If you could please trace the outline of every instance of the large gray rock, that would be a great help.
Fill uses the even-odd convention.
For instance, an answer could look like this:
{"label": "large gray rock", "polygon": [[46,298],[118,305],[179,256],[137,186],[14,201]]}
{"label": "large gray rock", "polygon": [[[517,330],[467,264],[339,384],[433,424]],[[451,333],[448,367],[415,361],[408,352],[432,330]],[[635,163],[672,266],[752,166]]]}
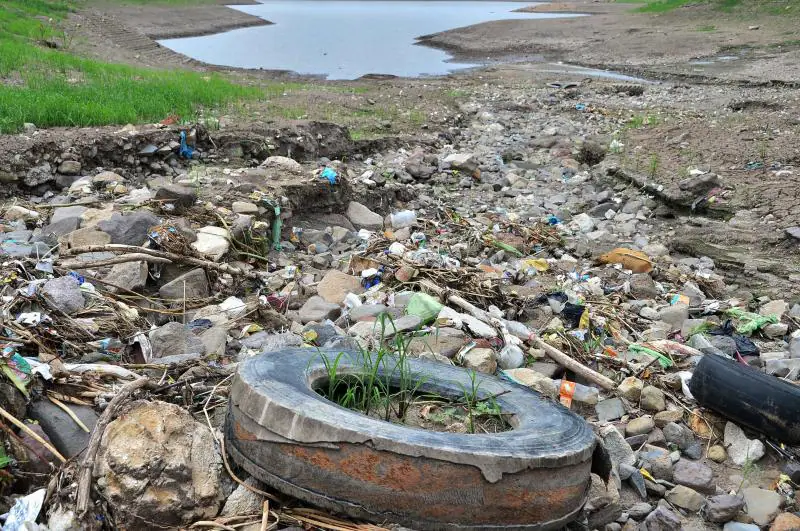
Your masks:
{"label": "large gray rock", "polygon": [[75,313],[84,308],[85,304],[84,297],[77,280],[70,276],[65,276],[49,280],[41,287],[40,292],[47,304],[51,307],[69,315]]}
{"label": "large gray rock", "polygon": [[763,443],[757,439],[749,440],[742,429],[732,422],[727,422],[724,431],[724,441],[728,455],[733,463],[740,466],[744,465],[748,461],[755,462],[762,458],[766,452]]}
{"label": "large gray rock", "polygon": [[631,420],[626,426],[626,436],[632,436],[646,434],[651,432],[655,426],[652,417],[648,416],[644,416]]}
{"label": "large gray rock", "polygon": [[699,492],[707,494],[713,494],[717,491],[712,470],[706,465],[700,462],[689,461],[685,459],[681,459],[673,466],[673,482],[677,484],[689,487]]}
{"label": "large gray rock", "polygon": [[487,374],[494,374],[497,369],[497,357],[494,351],[489,348],[473,348],[463,356],[462,363],[463,367]]}
{"label": "large gray rock", "polygon": [[726,495],[709,496],[702,511],[704,517],[707,521],[715,523],[724,523],[733,520],[744,507],[744,501],[741,496]]}
{"label": "large gray rock", "polygon": [[139,211],[123,215],[115,213],[110,219],[98,222],[98,227],[104,232],[108,233],[111,237],[112,243],[119,244],[141,246],[146,240],[150,229],[160,223],[160,219],[151,213]]}
{"label": "large gray rock", "polygon": [[642,531],[682,531],[682,525],[680,518],[674,512],[662,507],[658,507],[646,517],[639,529]]}
{"label": "large gray rock", "polygon": [[743,490],[744,499],[747,514],[752,518],[754,522],[760,526],[767,526],[780,512],[780,507],[783,500],[782,496],[774,491],[751,487]]}
{"label": "large gray rock", "polygon": [[203,354],[206,350],[203,341],[192,332],[186,325],[176,322],[170,322],[150,332],[149,337],[152,348],[152,354],[153,358],[160,358],[165,356],[178,355],[193,353]]}
{"label": "large gray rock", "polygon": [[691,488],[682,485],[678,485],[668,492],[665,497],[668,502],[676,506],[691,512],[696,512],[700,510],[704,503],[704,499],[702,495]]}
{"label": "large gray rock", "polygon": [[659,293],[653,280],[649,273],[631,274],[630,285],[631,295],[638,299],[655,299]]}
{"label": "large gray rock", "polygon": [[29,169],[23,180],[23,182],[26,186],[33,187],[55,180],[50,164],[45,162],[44,164]]}
{"label": "large gray rock", "polygon": [[159,290],[160,297],[176,302],[186,299],[198,299],[207,298],[211,292],[205,271],[201,268],[197,268],[186,273],[165,284]]}
{"label": "large gray rock", "polygon": [[59,238],[68,234],[78,229],[80,221],[80,217],[70,217],[68,218],[61,219],[42,228],[40,234],[34,237],[34,241],[44,242],[51,246],[55,246],[58,242]]}
{"label": "large gray rock", "polygon": [[[148,278],[148,267],[146,262],[140,261],[115,264],[105,278],[105,280],[121,288],[128,290],[135,291],[144,287]],[[116,291],[116,287],[110,287],[110,290]]]}
{"label": "large gray rock", "polygon": [[348,293],[353,293],[358,294],[363,293],[364,289],[361,284],[360,278],[337,270],[329,270],[322,279],[317,287],[317,294],[330,303],[341,304]]}
{"label": "large gray rock", "polygon": [[53,213],[50,219],[50,223],[55,223],[62,220],[75,217],[80,218],[82,214],[88,210],[87,207],[80,205],[76,205],[72,206],[53,208]]}
{"label": "large gray rock", "polygon": [[340,305],[327,302],[321,297],[317,296],[313,296],[300,308],[299,313],[301,323],[305,324],[311,322],[321,322],[327,319],[335,320],[341,313]]}
{"label": "large gray rock", "polygon": [[665,395],[661,390],[653,386],[645,386],[642,391],[640,399],[640,403],[642,408],[648,411],[660,412],[666,409]]}
{"label": "large gray rock", "polygon": [[624,436],[619,432],[615,426],[611,425],[605,427],[600,430],[600,436],[613,464],[618,466],[621,464],[634,465],[636,461],[636,457],[631,447],[625,440]]}
{"label": "large gray rock", "polygon": [[59,174],[75,176],[75,175],[79,175],[82,167],[81,163],[77,161],[69,160],[62,161],[57,170]]}
{"label": "large gray rock", "polygon": [[625,408],[620,398],[609,399],[600,401],[595,405],[595,409],[598,416],[598,420],[601,422],[606,422],[620,418],[626,414]]}
{"label": "large gray rock", "polygon": [[[239,516],[251,514],[256,514],[261,513],[264,497],[248,489],[244,485],[239,485],[227,499],[219,516]],[[245,484],[256,489],[263,490],[263,486],[255,478],[252,477],[245,480]]]}
{"label": "large gray rock", "polygon": [[197,199],[196,191],[192,188],[172,184],[168,184],[158,188],[153,199],[168,204],[172,204],[179,210],[191,207]]}
{"label": "large gray rock", "polygon": [[662,429],[664,434],[665,440],[670,443],[677,445],[679,449],[684,450],[688,449],[694,442],[694,436],[692,431],[688,428],[675,422],[669,422]]}
{"label": "large gray rock", "polygon": [[118,526],[130,529],[155,529],[165,527],[185,527],[199,520],[209,520],[216,516],[224,499],[222,460],[209,427],[194,420],[189,412],[175,404],[153,401],[134,403],[128,411],[109,424],[103,435],[93,471],[97,487],[114,507]]}
{"label": "large gray rock", "polygon": [[356,227],[371,230],[381,230],[383,226],[383,217],[380,215],[372,211],[364,205],[355,201],[351,201],[348,206],[346,214],[350,222]]}
{"label": "large gray rock", "polygon": [[618,386],[617,390],[622,397],[632,402],[639,402],[644,385],[642,381],[634,376],[631,376],[624,379]]}

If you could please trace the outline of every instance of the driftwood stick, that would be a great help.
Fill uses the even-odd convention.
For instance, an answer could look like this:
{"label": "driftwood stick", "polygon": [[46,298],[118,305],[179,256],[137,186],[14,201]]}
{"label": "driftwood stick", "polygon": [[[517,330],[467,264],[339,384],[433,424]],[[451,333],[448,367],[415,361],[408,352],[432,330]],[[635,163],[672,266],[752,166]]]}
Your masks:
{"label": "driftwood stick", "polygon": [[259,275],[255,272],[249,272],[233,266],[223,263],[219,263],[190,256],[151,249],[143,247],[119,244],[108,244],[104,245],[94,245],[70,249],[61,254],[66,256],[90,252],[109,252],[142,253],[150,256],[162,258],[175,262],[179,262],[237,276],[244,276],[248,278],[258,279]]}
{"label": "driftwood stick", "polygon": [[[616,388],[616,384],[610,379],[578,362],[559,350],[543,341],[541,338],[536,337],[531,334],[531,341],[539,348],[543,349],[551,358],[562,366],[568,369],[607,390],[612,390]],[[473,305],[461,297],[454,295],[447,295],[447,300],[463,309],[475,317],[487,324],[492,324],[492,317],[486,312]],[[446,296],[446,290],[427,280],[423,280],[419,282],[424,288],[440,296]]]}
{"label": "driftwood stick", "polygon": [[131,253],[107,259],[92,261],[82,261],[78,260],[66,261],[60,264],[61,267],[69,269],[83,269],[108,266],[123,263],[138,261],[144,261],[154,263],[172,263],[172,261],[166,258],[158,257],[142,253]]}
{"label": "driftwood stick", "polygon": [[22,430],[43,446],[51,453],[63,463],[66,462],[66,458],[59,453],[54,447],[35,432],[0,406],[0,415]]}
{"label": "driftwood stick", "polygon": [[149,378],[143,377],[125,384],[109,403],[99,418],[93,430],[83,459],[80,466],[76,507],[78,515],[83,516],[88,511],[91,495],[92,476],[95,458],[98,451],[102,436],[107,426],[125,402],[133,392],[146,386],[149,382]]}
{"label": "driftwood stick", "polygon": [[617,387],[613,380],[585,366],[554,347],[548,344],[539,337],[534,337],[533,340],[534,345],[543,350],[555,361],[560,365],[568,369],[607,390],[612,390]]}

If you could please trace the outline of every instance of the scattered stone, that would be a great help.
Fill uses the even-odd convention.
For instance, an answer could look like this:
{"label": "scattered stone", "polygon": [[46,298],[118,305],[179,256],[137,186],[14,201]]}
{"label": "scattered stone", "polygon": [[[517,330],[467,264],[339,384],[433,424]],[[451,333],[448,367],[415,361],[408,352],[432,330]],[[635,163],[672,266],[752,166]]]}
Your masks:
{"label": "scattered stone", "polygon": [[712,470],[706,464],[681,459],[673,466],[673,482],[679,485],[684,485],[704,494],[713,494],[717,491]]}
{"label": "scattered stone", "polygon": [[115,244],[119,244],[140,246],[146,242],[150,229],[160,223],[159,219],[154,215],[148,212],[139,211],[122,215],[116,213],[109,219],[98,222],[97,226],[104,232],[111,236],[111,242]]}
{"label": "scattered stone", "polygon": [[728,455],[733,463],[740,466],[744,465],[748,461],[755,462],[762,458],[766,452],[763,443],[757,439],[751,440],[747,438],[743,430],[735,424],[731,422],[727,422],[724,432],[724,440]]}
{"label": "scattered stone", "polygon": [[111,243],[111,236],[104,232],[99,231],[92,227],[86,227],[71,232],[61,239],[64,239],[67,246],[74,249],[89,246],[99,246]]}
{"label": "scattered stone", "polygon": [[351,201],[348,206],[346,214],[351,223],[358,228],[377,231],[382,229],[383,225],[383,217],[380,215],[372,211],[362,204],[354,201]]}
{"label": "scattered stone", "polygon": [[767,526],[779,513],[783,499],[781,495],[773,491],[752,487],[743,489],[744,502],[746,506],[747,515],[759,526]]}
{"label": "scattered stone", "polygon": [[672,423],[676,423],[681,421],[683,417],[683,410],[667,410],[659,412],[654,415],[654,421],[656,426],[663,429],[667,424]]}
{"label": "scattered stone", "polygon": [[145,286],[148,278],[148,267],[146,262],[141,261],[129,262],[114,265],[104,279],[113,285],[108,287],[111,291],[115,291],[119,287],[125,290],[134,291],[139,290]]}
{"label": "scattered stone", "polygon": [[57,170],[59,174],[68,175],[79,175],[82,167],[79,161],[64,160],[59,166]]}
{"label": "scattered stone", "polygon": [[646,386],[642,389],[640,403],[642,408],[648,411],[653,411],[657,412],[664,411],[666,407],[665,395],[661,390],[653,386]]}
{"label": "scattered stone", "polygon": [[670,422],[662,428],[666,441],[676,445],[680,450],[685,450],[691,446],[694,442],[694,437],[691,431],[683,426],[674,422]]}
{"label": "scattered stone", "polygon": [[64,276],[49,280],[42,286],[40,292],[48,305],[55,309],[68,315],[74,314],[85,307],[85,300],[77,280],[71,276]]}
{"label": "scattered stone", "polygon": [[651,276],[647,273],[631,274],[630,284],[631,294],[637,299],[655,299],[659,293]]}
{"label": "scattered stone", "polygon": [[175,404],[154,401],[134,403],[125,414],[110,423],[104,431],[94,469],[96,484],[107,500],[119,509],[115,513],[118,525],[133,529],[141,527],[143,521],[170,527],[185,527],[199,520],[208,520],[216,516],[224,499],[222,458],[216,448],[214,437],[208,427],[194,420],[189,412]]}
{"label": "scattered stone", "polygon": [[636,461],[636,457],[632,449],[623,436],[614,425],[610,425],[600,430],[600,436],[602,439],[605,447],[608,452],[613,464],[619,467],[622,463],[632,467]]}
{"label": "scattered stone", "polygon": [[704,500],[703,496],[691,488],[682,485],[678,485],[666,494],[665,499],[670,503],[676,506],[691,512],[696,512],[700,510],[704,504]]}
{"label": "scattered stone", "polygon": [[611,420],[615,420],[620,418],[626,414],[624,406],[621,400],[617,398],[599,401],[595,406],[599,422],[607,422]]}
{"label": "scattered stone", "polygon": [[462,364],[465,368],[488,374],[494,374],[497,369],[497,358],[495,352],[489,348],[473,348],[463,356]]}
{"label": "scattered stone", "polygon": [[703,516],[707,521],[715,523],[724,523],[733,520],[744,507],[744,501],[741,497],[726,494],[709,497],[706,502],[706,504],[703,508]]}
{"label": "scattered stone", "polygon": [[227,499],[219,515],[223,517],[238,516],[252,514],[257,514],[262,511],[264,497],[248,489],[245,485],[257,489],[263,490],[263,486],[255,478],[251,477],[244,481],[244,485],[239,485]]}
{"label": "scattered stone", "polygon": [[[37,400],[32,403],[29,409],[30,417],[39,423],[50,441],[61,454],[69,459],[79,455],[85,450],[91,434],[84,432],[66,412],[48,400]],[[98,416],[92,407],[70,404],[69,408],[83,423],[91,431],[96,424]]]}
{"label": "scattered stone", "polygon": [[782,513],[775,518],[770,528],[770,531],[796,531],[800,530],[800,516],[790,513]]}
{"label": "scattered stone", "polygon": [[249,202],[241,201],[234,201],[231,205],[231,210],[235,213],[239,214],[252,215],[257,215],[259,212],[258,206],[253,203]]}
{"label": "scattered stone", "polygon": [[189,208],[194,205],[197,200],[197,194],[194,188],[172,184],[168,184],[159,187],[155,192],[154,199],[165,205],[169,204],[173,205],[176,209],[181,210]]}
{"label": "scattered stone", "polygon": [[740,522],[735,522],[731,521],[726,523],[723,527],[723,531],[760,531],[759,526]]}
{"label": "scattered stone", "polygon": [[361,294],[364,290],[359,277],[352,276],[337,270],[329,270],[317,286],[317,292],[326,302],[340,304],[344,301],[346,295],[349,293]]}
{"label": "scattered stone", "polygon": [[161,286],[159,290],[159,295],[163,298],[175,302],[192,299],[203,299],[209,297],[210,293],[210,289],[207,277],[205,272],[201,267],[190,271]]}
{"label": "scattered stone", "polygon": [[225,228],[212,226],[207,226],[197,230],[197,240],[190,244],[193,249],[205,256],[216,262],[220,260],[229,250],[231,236],[229,231]]}
{"label": "scattered stone", "polygon": [[636,520],[640,520],[644,518],[653,511],[653,506],[648,503],[644,502],[637,502],[626,510],[630,517]]}
{"label": "scattered stone", "polygon": [[637,402],[640,400],[642,389],[643,391],[644,386],[643,382],[635,377],[631,376],[626,378],[619,384],[617,389],[622,397],[632,402]]}
{"label": "scattered stone", "polygon": [[[312,296],[300,309],[299,314],[301,323],[305,324],[311,322],[322,322],[328,319],[334,320],[340,315],[341,309],[338,304],[330,303],[321,297],[317,296]],[[371,325],[373,323],[363,323]]]}
{"label": "scattered stone", "polygon": [[151,344],[153,358],[160,358],[171,355],[194,354],[202,355],[206,352],[203,342],[194,334],[190,328],[183,324],[175,322],[170,322],[160,327],[151,331],[149,337]]}
{"label": "scattered stone", "polygon": [[654,424],[651,416],[644,416],[630,421],[626,426],[626,434],[630,436],[633,435],[646,434],[653,430]]}
{"label": "scattered stone", "polygon": [[656,507],[645,519],[640,528],[643,531],[682,531],[682,524],[680,519],[673,511],[660,507]]}
{"label": "scattered stone", "polygon": [[727,458],[727,454],[724,447],[720,445],[714,445],[709,448],[708,453],[708,458],[715,462],[720,463],[724,462]]}

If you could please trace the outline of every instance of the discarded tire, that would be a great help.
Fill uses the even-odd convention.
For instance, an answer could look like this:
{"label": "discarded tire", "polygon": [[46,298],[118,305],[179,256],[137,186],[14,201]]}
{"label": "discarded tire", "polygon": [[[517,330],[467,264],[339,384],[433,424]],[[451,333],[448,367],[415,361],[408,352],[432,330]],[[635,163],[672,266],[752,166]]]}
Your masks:
{"label": "discarded tire", "polygon": [[[434,432],[384,422],[341,407],[321,397],[312,388],[324,382],[327,376],[318,350],[290,349],[260,355],[241,364],[232,386],[226,430],[226,447],[234,461],[255,477],[279,491],[326,509],[375,522],[391,521],[420,530],[468,529],[558,529],[577,515],[587,498],[593,459],[603,473],[609,461],[585,420],[525,387],[488,376],[479,376],[481,396],[494,396],[504,412],[514,413],[511,431],[495,434],[461,434]],[[465,370],[438,363],[409,360],[413,376],[425,379],[419,391],[463,399],[463,386],[469,388],[469,374]],[[339,372],[353,372],[355,353],[348,353],[339,366]],[[326,351],[331,357],[340,351]]]}
{"label": "discarded tire", "polygon": [[696,367],[689,384],[690,391],[700,405],[704,406],[741,425],[761,433],[777,441],[793,445],[800,444],[800,388],[778,378],[762,373],[755,369],[716,355],[705,355]]}

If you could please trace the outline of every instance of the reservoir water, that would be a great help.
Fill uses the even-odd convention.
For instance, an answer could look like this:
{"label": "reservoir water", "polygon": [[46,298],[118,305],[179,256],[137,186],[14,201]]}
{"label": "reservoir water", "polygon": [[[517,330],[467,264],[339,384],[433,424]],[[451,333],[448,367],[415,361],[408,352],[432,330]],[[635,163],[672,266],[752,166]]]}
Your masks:
{"label": "reservoir water", "polygon": [[265,0],[262,4],[231,7],[275,23],[270,25],[238,29],[213,35],[159,41],[166,47],[195,59],[212,64],[235,67],[293,71],[302,74],[321,75],[331,79],[353,79],[369,74],[408,76],[440,75],[476,64],[454,63],[446,52],[417,44],[416,39],[421,36],[492,20],[544,18],[548,19],[575,16],[558,13],[518,13],[513,10],[536,3],[493,1],[409,0]]}

